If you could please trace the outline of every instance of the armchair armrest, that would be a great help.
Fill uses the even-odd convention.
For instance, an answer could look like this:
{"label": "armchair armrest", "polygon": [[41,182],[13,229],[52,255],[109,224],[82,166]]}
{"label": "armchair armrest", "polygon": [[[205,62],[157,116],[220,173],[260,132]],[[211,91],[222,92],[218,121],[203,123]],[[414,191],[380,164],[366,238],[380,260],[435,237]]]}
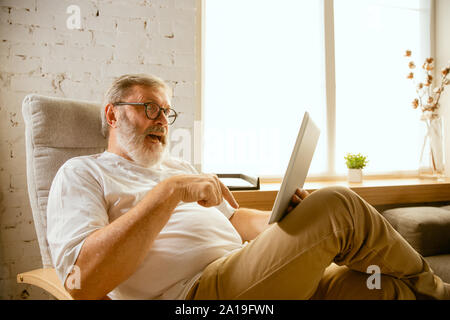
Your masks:
{"label": "armchair armrest", "polygon": [[42,269],[38,269],[18,274],[17,277],[17,282],[20,283],[31,284],[39,287],[45,290],[51,294],[55,297],[60,300],[74,300],[71,296],[65,289],[58,277],[54,268],[44,268]]}

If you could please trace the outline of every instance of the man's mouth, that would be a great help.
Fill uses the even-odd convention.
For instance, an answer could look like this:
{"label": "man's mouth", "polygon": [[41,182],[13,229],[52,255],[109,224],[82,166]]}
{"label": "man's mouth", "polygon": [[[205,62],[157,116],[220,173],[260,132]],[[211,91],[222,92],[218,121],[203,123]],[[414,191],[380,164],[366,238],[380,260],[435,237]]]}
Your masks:
{"label": "man's mouth", "polygon": [[158,142],[164,145],[165,145],[166,141],[166,129],[162,127],[158,126],[152,126],[148,128],[147,127],[146,135],[147,133],[146,139],[151,141],[152,143],[156,143]]}
{"label": "man's mouth", "polygon": [[147,137],[148,137],[154,142],[163,142],[163,137],[162,135],[154,134],[148,134]]}

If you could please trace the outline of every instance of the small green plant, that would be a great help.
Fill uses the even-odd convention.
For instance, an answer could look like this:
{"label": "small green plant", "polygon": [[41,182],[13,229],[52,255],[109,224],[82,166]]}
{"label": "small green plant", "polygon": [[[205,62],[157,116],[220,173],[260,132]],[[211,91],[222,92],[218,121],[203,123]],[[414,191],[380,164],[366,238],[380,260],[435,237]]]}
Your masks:
{"label": "small green plant", "polygon": [[346,160],[346,164],[349,169],[362,169],[366,166],[368,162],[367,157],[360,154],[361,153],[356,154],[352,154],[348,153],[344,158]]}

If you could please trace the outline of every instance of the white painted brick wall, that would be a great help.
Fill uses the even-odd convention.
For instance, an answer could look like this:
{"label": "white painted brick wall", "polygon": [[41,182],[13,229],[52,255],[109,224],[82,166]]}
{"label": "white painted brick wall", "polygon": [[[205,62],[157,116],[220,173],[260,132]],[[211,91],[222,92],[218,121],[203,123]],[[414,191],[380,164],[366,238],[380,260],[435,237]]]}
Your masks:
{"label": "white painted brick wall", "polygon": [[[50,296],[34,286],[16,284],[16,274],[41,267],[41,259],[27,192],[25,156],[24,125],[21,110],[22,100],[29,92],[52,96],[101,101],[103,94],[114,78],[125,73],[153,73],[168,81],[174,92],[173,103],[183,116],[178,120],[176,128],[186,128],[192,132],[196,99],[195,95],[196,61],[195,33],[196,0],[0,0],[0,299],[46,299]],[[74,4],[79,6],[81,11],[81,30],[70,30],[66,27],[67,7]]]}

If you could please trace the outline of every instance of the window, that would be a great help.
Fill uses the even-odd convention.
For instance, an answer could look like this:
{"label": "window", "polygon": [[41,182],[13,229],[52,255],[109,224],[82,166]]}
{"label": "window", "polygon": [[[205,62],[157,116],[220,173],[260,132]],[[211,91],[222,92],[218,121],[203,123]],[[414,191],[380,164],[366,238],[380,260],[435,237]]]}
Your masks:
{"label": "window", "polygon": [[308,111],[322,131],[310,171],[311,176],[345,174],[344,156],[346,152],[363,152],[369,157],[368,172],[375,174],[413,170],[417,168],[420,143],[419,116],[409,105],[415,90],[406,79],[407,62],[403,55],[406,49],[413,50],[417,62],[430,53],[429,1],[334,0],[310,1],[286,0],[273,1],[263,0],[205,0],[204,64],[203,148],[202,171],[220,173],[246,173],[261,176],[281,176],[285,171],[304,112]]}
{"label": "window", "polygon": [[407,49],[411,49],[417,64],[430,54],[429,19],[430,14],[429,1],[391,0],[341,0],[334,3],[336,86],[336,154],[335,165],[338,173],[345,173],[346,167],[342,160],[346,152],[361,152],[368,155],[371,164],[367,168],[367,173],[387,173],[391,171],[417,171],[421,142],[419,114],[412,109],[411,105],[415,92],[411,82],[406,79],[408,61],[403,55]]}

